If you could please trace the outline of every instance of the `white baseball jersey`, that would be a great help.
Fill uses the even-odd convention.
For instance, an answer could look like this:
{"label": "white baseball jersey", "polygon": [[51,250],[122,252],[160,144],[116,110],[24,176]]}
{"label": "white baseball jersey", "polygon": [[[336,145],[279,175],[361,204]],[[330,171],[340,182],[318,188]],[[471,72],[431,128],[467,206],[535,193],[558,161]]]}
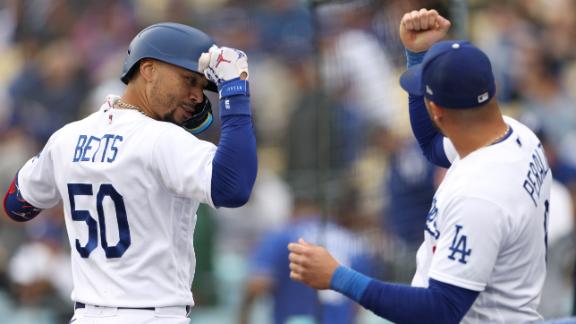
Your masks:
{"label": "white baseball jersey", "polygon": [[70,242],[74,288],[70,298],[75,301],[93,305],[117,307],[153,307],[193,305],[191,288],[195,267],[195,256],[193,248],[193,235],[199,203],[213,204],[211,196],[212,161],[216,150],[216,145],[198,139],[177,125],[148,118],[136,110],[112,108],[112,95],[99,110],[82,120],[68,124],[53,134],[40,154],[27,162],[19,172],[18,179],[23,198],[37,208],[50,208],[62,200],[66,225]]}
{"label": "white baseball jersey", "polygon": [[429,278],[460,287],[480,292],[479,296],[463,319],[462,323],[508,322],[527,322],[542,319],[537,310],[546,272],[546,231],[552,176],[539,140],[527,127],[511,118],[505,117],[505,121],[511,128],[511,134],[502,142],[478,149],[462,159],[458,157],[452,143],[445,139],[445,150],[452,164],[436,193],[426,221],[425,240],[417,252],[417,271],[412,282],[413,286],[427,287]]}

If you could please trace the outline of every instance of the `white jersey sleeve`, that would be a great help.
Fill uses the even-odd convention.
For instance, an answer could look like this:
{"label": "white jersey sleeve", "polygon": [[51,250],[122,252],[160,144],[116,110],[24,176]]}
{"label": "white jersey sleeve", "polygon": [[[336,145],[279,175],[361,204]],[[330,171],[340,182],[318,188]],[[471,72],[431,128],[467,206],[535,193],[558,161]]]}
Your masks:
{"label": "white jersey sleeve", "polygon": [[162,179],[167,188],[175,194],[179,196],[192,198],[200,202],[214,207],[211,196],[211,187],[212,163],[216,150],[216,146],[209,142],[202,141],[187,133],[184,129],[171,127],[161,134],[156,142],[152,153],[156,162]]}
{"label": "white jersey sleeve", "polygon": [[445,217],[437,222],[438,229],[442,234],[437,242],[436,248],[430,270],[430,277],[437,280],[471,290],[482,291],[489,280],[499,253],[503,241],[507,236],[508,229],[506,213],[492,202],[480,198],[460,197],[455,197],[452,202],[447,205]]}
{"label": "white jersey sleeve", "polygon": [[24,166],[18,171],[18,180],[19,188],[24,199],[33,206],[41,209],[45,209],[53,207],[60,201],[60,194],[57,187],[53,170],[54,162],[52,149],[56,138],[60,132],[56,132],[51,137],[41,152],[26,162]]}

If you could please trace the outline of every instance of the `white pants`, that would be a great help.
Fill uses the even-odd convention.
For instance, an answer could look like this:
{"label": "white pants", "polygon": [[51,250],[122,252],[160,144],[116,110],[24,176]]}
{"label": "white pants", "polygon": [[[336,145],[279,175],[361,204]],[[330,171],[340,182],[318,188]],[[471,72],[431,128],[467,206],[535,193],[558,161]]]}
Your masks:
{"label": "white pants", "polygon": [[190,321],[184,306],[172,307],[159,307],[154,310],[128,309],[120,309],[113,307],[105,307],[86,305],[85,308],[76,309],[74,315],[68,324],[189,324]]}

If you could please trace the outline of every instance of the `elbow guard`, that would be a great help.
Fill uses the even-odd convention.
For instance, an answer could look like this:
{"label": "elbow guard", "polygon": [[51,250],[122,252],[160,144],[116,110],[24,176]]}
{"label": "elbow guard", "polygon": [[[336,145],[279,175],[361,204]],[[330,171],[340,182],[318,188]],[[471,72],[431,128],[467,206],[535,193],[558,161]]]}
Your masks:
{"label": "elbow guard", "polygon": [[4,209],[6,213],[9,217],[15,221],[19,222],[23,222],[28,221],[32,219],[38,215],[42,210],[33,206],[24,199],[21,194],[18,185],[18,176],[16,175],[9,188],[5,195],[3,203]]}

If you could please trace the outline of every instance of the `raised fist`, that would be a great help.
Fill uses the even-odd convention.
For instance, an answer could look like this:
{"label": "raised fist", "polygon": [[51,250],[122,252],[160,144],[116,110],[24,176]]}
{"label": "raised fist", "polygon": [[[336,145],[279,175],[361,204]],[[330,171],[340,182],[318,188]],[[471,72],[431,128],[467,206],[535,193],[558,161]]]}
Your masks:
{"label": "raised fist", "polygon": [[243,80],[247,80],[249,75],[248,70],[247,55],[242,51],[237,49],[226,47],[218,47],[214,45],[210,48],[208,53],[203,53],[199,59],[199,70],[211,81],[215,83],[219,86],[223,82],[238,78]]}
{"label": "raised fist", "polygon": [[428,50],[431,46],[444,37],[448,31],[451,25],[450,21],[443,17],[435,10],[420,9],[409,12],[402,17],[399,30],[400,38],[405,48],[413,52],[420,52]]}

